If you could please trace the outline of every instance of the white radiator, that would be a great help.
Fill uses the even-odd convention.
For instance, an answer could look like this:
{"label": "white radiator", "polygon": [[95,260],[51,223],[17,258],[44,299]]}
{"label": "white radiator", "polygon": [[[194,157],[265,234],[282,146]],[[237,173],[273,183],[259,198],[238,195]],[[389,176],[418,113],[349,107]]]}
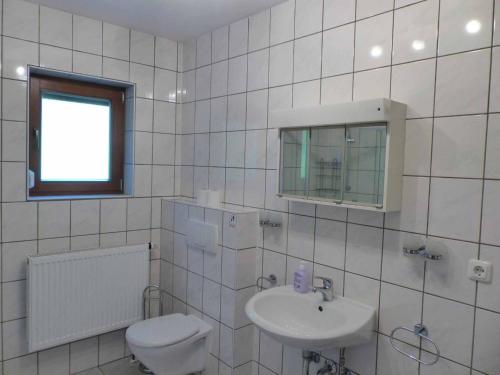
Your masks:
{"label": "white radiator", "polygon": [[148,245],[139,245],[74,252],[42,256],[28,257],[27,306],[29,351],[32,352],[126,327],[133,323],[142,319],[142,292],[149,283],[149,254]]}

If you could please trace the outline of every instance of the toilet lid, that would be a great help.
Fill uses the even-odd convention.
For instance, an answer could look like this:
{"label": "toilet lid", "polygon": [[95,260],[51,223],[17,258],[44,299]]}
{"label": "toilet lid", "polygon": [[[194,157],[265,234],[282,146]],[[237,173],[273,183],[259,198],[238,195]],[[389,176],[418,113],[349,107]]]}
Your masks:
{"label": "toilet lid", "polygon": [[185,340],[199,332],[199,326],[197,322],[189,316],[177,313],[175,314],[158,317],[139,322],[129,327],[126,332],[126,339],[131,343],[138,346],[147,347],[156,347],[172,345]]}

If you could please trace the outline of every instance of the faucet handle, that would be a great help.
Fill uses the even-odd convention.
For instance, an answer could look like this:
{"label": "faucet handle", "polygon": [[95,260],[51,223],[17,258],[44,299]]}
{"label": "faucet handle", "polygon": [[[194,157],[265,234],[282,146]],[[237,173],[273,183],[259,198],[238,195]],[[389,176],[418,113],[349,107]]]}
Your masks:
{"label": "faucet handle", "polygon": [[333,280],[330,278],[320,276],[316,276],[315,275],[314,280],[321,280],[323,285],[322,288],[327,289],[331,289],[333,285]]}

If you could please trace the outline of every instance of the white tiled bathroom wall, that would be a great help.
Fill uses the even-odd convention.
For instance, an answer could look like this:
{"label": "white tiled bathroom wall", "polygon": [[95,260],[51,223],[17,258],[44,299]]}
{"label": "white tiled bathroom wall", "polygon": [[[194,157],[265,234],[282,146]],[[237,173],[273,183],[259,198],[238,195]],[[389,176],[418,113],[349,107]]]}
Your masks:
{"label": "white tiled bathroom wall", "polygon": [[[174,195],[175,124],[177,65],[177,43],[112,24],[71,14],[18,0],[0,1],[2,11],[1,40],[1,214],[1,336],[0,373],[12,375],[50,374],[54,375],[75,373],[123,357],[127,354],[123,331],[113,332],[37,353],[28,354],[25,333],[25,260],[27,255],[151,242],[160,243],[160,197]],[[136,83],[135,166],[134,195],[129,197],[116,199],[66,200],[33,202],[26,200],[26,64],[128,81]],[[151,270],[151,282],[159,283],[159,249],[152,251]]]}
{"label": "white tiled bathroom wall", "polygon": [[[466,266],[468,259],[487,259],[500,268],[500,170],[497,165],[500,154],[500,2],[496,0],[292,0],[179,45],[179,98],[176,160],[180,170],[178,193],[192,198],[200,188],[223,189],[226,203],[261,209],[281,220],[283,228],[265,230],[258,236],[262,274],[276,273],[280,284],[289,283],[299,260],[307,261],[315,275],[332,276],[337,293],[374,305],[378,312],[378,330],[371,343],[347,350],[347,366],[360,375],[417,375],[496,374],[500,372],[500,280],[496,274],[491,284],[479,284],[466,278]],[[268,127],[268,113],[274,109],[335,103],[384,96],[408,104],[403,201],[401,213],[380,214],[288,202],[275,198],[277,131]],[[389,346],[388,335],[395,326],[411,326],[422,321],[441,349],[442,359],[432,367],[421,366],[397,353]],[[283,346],[260,333],[255,344],[252,365],[244,368],[256,374],[301,374],[300,352]],[[402,247],[424,245],[445,255],[442,262],[426,262],[401,255]],[[189,288],[185,300],[174,296],[177,308],[211,315],[191,302]],[[221,347],[218,366],[209,368],[208,374],[229,374]],[[426,347],[409,337],[414,352],[427,357]],[[228,327],[220,323],[219,334]],[[335,358],[337,352],[323,354]],[[248,373],[237,369],[233,373]]]}

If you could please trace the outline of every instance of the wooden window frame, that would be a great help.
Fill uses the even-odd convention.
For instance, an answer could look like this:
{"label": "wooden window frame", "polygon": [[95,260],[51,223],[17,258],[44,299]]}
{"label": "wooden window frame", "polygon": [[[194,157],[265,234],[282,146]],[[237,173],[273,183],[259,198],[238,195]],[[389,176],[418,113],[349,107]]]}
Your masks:
{"label": "wooden window frame", "polygon": [[[124,155],[125,141],[125,88],[117,87],[62,78],[32,74],[30,78],[29,101],[29,169],[34,172],[34,185],[29,191],[29,196],[95,195],[123,194]],[[110,154],[110,181],[40,181],[40,166],[41,148],[37,143],[41,138],[41,99],[44,91],[59,94],[109,100],[111,104]],[[88,152],[92,152],[90,144]]]}

